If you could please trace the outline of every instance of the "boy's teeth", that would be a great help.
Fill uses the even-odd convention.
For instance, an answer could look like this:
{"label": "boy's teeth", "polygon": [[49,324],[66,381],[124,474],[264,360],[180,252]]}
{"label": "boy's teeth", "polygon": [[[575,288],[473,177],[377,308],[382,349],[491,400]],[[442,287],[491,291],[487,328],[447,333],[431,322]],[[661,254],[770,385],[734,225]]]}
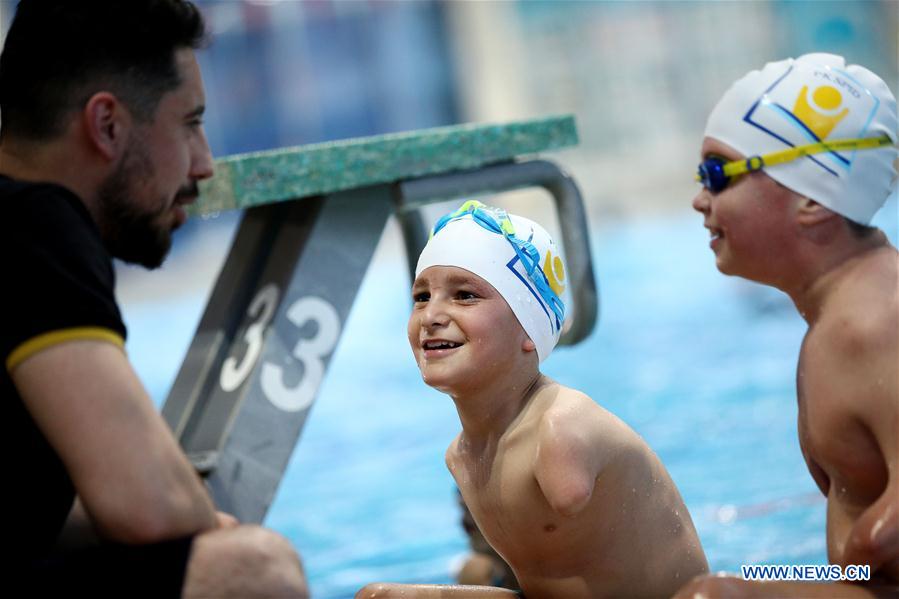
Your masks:
{"label": "boy's teeth", "polygon": [[457,343],[444,341],[435,341],[433,342],[428,342],[424,345],[426,349],[448,349],[457,347],[458,345]]}

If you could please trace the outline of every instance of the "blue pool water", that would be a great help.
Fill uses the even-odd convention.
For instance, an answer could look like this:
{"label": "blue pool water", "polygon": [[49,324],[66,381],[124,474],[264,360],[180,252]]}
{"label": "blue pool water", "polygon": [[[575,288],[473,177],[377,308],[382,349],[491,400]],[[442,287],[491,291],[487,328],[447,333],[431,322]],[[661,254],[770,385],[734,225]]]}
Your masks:
{"label": "blue pool water", "polygon": [[[691,512],[713,570],[735,571],[744,563],[825,563],[824,503],[807,472],[796,440],[795,363],[805,325],[782,293],[718,274],[699,215],[685,213],[598,225],[593,231],[594,264],[600,285],[601,313],[597,331],[579,346],[558,349],[545,364],[544,372],[566,385],[581,389],[632,426],[658,453],[678,485]],[[265,524],[285,534],[301,552],[315,597],[348,597],[370,581],[448,582],[466,548],[451,478],[443,464],[443,452],[460,427],[451,400],[422,384],[405,339],[409,283],[397,240],[384,242],[362,286],[325,381]],[[156,401],[164,400],[201,312],[205,289],[161,301],[129,303],[123,308],[130,328],[129,352]],[[895,222],[885,223],[895,243]],[[895,220],[895,205],[882,212]]]}

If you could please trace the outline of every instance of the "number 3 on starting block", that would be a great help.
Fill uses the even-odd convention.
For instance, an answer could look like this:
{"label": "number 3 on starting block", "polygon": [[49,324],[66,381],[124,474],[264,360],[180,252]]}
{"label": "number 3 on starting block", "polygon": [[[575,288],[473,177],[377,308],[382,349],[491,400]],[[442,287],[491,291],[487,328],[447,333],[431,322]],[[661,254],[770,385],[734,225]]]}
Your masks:
{"label": "number 3 on starting block", "polygon": [[[335,308],[324,299],[314,296],[306,296],[295,301],[286,312],[287,319],[299,329],[309,322],[317,324],[317,331],[312,338],[301,338],[293,348],[292,356],[302,364],[303,369],[299,383],[292,387],[284,386],[284,369],[279,365],[269,362],[263,362],[260,382],[264,395],[275,407],[288,412],[300,411],[310,406],[325,373],[323,358],[333,350],[339,338],[340,318]],[[278,287],[274,284],[268,284],[260,289],[247,309],[247,315],[256,320],[248,326],[243,338],[248,348],[240,362],[233,356],[228,357],[223,364],[219,379],[222,390],[232,392],[241,386],[252,371],[262,351],[265,332],[274,316],[280,294]]]}

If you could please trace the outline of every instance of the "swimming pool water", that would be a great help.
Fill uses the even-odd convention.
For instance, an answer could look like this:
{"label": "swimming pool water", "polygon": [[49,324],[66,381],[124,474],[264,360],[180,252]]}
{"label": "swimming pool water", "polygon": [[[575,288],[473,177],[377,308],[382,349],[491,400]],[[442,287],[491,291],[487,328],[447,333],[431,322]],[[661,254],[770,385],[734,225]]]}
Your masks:
{"label": "swimming pool water", "polygon": [[[556,349],[542,370],[566,385],[580,389],[632,426],[660,456],[686,500],[713,570],[735,571],[747,563],[826,563],[824,502],[806,469],[796,439],[795,367],[805,324],[781,292],[718,274],[699,215],[685,213],[604,224],[593,228],[593,257],[600,290],[600,318],[596,331],[581,345]],[[324,382],[265,524],[285,534],[301,552],[315,598],[351,597],[358,588],[371,581],[451,582],[452,570],[467,551],[452,480],[443,463],[443,452],[460,427],[451,399],[423,385],[405,339],[409,282],[398,238],[387,235],[363,283]],[[124,305],[131,359],[157,402],[164,400],[199,317],[205,297],[202,291],[160,302]],[[896,239],[894,223],[886,223],[892,238]]]}

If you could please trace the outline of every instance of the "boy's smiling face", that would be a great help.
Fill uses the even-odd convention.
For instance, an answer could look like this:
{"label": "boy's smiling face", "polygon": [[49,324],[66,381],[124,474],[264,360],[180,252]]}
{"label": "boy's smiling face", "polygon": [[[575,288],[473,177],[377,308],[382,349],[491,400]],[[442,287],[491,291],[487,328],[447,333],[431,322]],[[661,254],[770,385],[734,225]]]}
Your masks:
{"label": "boy's smiling face", "polygon": [[484,279],[462,268],[446,266],[433,266],[424,270],[416,279],[412,288],[414,305],[408,324],[408,338],[424,381],[430,386],[447,393],[453,393],[482,388],[501,373],[512,367],[522,353],[533,352],[533,345],[504,298]]}
{"label": "boy's smiling face", "polygon": [[[744,174],[733,179],[725,189],[715,194],[702,187],[692,202],[693,208],[704,216],[704,226],[709,230],[711,237],[710,247],[715,254],[717,268],[724,273],[767,283],[772,265],[777,263],[779,253],[791,234],[798,195],[767,176],[764,171]],[[702,159],[714,156],[726,161],[739,160],[744,157],[727,145],[712,138],[705,138],[701,151]]]}

